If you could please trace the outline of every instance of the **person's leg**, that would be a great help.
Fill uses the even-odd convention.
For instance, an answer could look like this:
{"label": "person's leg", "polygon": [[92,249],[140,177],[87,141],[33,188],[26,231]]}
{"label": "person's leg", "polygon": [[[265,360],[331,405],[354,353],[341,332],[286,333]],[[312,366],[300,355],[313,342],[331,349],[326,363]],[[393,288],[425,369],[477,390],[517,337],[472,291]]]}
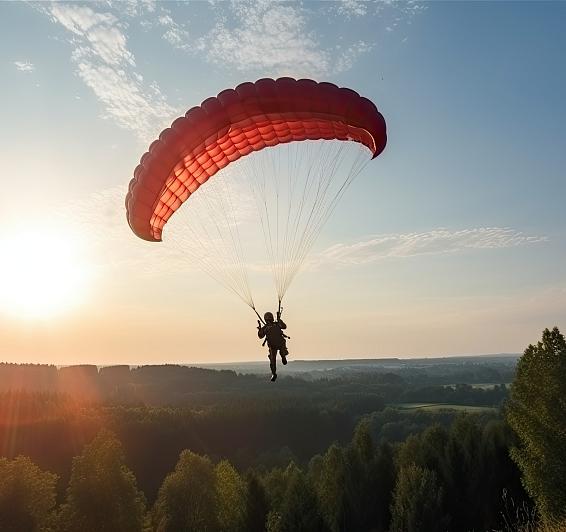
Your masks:
{"label": "person's leg", "polygon": [[276,380],[277,376],[276,364],[276,360],[277,350],[272,348],[269,348],[269,353],[270,367],[272,375],[271,380],[273,381],[272,382]]}
{"label": "person's leg", "polygon": [[283,366],[287,364],[287,358],[286,358],[289,354],[289,353],[285,343],[282,348],[281,347],[279,351],[282,359]]}

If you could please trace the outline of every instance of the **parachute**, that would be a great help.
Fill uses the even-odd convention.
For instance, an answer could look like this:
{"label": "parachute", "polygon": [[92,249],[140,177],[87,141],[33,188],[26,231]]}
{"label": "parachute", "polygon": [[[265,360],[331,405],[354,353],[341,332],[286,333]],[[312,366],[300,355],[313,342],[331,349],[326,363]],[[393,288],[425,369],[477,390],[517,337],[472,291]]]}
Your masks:
{"label": "parachute", "polygon": [[261,229],[280,303],[325,223],[350,183],[368,162],[383,151],[387,142],[385,121],[373,103],[350,89],[306,79],[278,78],[245,83],[206,100],[176,120],[152,143],[135,170],[126,199],[127,220],[134,233],[146,241],[161,241],[165,224],[186,201],[187,221],[177,240],[189,258],[255,310],[249,279],[250,266],[243,246],[253,240],[242,235],[242,220],[251,215]]}

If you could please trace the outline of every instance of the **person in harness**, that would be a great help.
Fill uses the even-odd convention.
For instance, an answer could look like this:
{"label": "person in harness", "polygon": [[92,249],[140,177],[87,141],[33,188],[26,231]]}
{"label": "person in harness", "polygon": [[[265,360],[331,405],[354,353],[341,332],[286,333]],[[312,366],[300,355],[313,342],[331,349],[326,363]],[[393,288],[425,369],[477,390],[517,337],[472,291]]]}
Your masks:
{"label": "person in harness", "polygon": [[288,327],[281,319],[281,312],[277,311],[277,321],[274,320],[274,315],[270,312],[266,312],[264,316],[265,323],[263,326],[258,319],[258,337],[261,339],[265,338],[263,345],[267,342],[269,350],[270,369],[272,374],[271,379],[272,383],[277,379],[276,362],[277,353],[279,350],[283,365],[287,364],[287,357],[289,353],[286,344],[286,338],[289,338],[282,331]]}

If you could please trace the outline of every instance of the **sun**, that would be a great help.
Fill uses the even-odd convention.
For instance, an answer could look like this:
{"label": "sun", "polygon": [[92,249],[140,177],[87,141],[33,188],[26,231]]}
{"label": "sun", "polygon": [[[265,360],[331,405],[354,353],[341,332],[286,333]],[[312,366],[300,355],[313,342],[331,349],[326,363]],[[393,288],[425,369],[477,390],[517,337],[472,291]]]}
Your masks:
{"label": "sun", "polygon": [[77,304],[83,296],[87,282],[87,270],[80,257],[80,246],[72,235],[46,228],[38,229],[19,229],[6,236],[0,235],[0,311],[24,318],[49,318],[65,311]]}

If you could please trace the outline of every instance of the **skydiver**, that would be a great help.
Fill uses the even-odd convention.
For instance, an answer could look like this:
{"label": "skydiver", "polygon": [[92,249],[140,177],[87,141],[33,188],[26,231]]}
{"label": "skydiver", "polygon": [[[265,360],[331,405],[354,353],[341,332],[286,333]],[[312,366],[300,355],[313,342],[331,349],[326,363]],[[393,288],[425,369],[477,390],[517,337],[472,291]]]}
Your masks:
{"label": "skydiver", "polygon": [[264,316],[265,323],[263,327],[258,319],[258,336],[260,339],[265,338],[264,345],[266,341],[270,352],[268,357],[270,361],[270,368],[272,373],[271,382],[275,382],[277,378],[276,363],[277,352],[279,351],[283,365],[287,365],[287,357],[289,353],[286,344],[286,338],[288,338],[282,331],[288,327],[281,319],[281,311],[277,312],[277,321],[274,321],[274,315],[270,312],[266,312]]}

